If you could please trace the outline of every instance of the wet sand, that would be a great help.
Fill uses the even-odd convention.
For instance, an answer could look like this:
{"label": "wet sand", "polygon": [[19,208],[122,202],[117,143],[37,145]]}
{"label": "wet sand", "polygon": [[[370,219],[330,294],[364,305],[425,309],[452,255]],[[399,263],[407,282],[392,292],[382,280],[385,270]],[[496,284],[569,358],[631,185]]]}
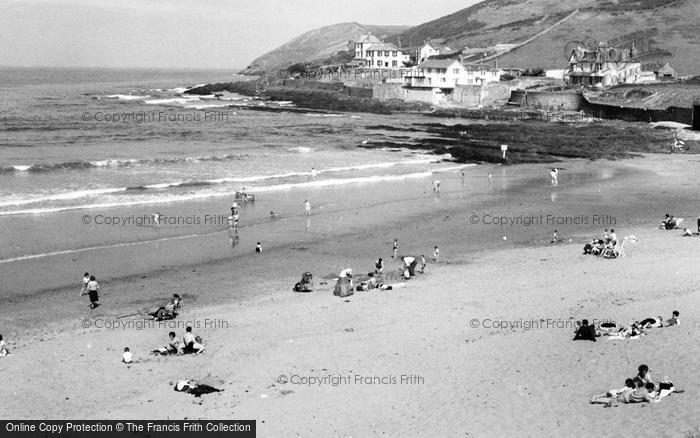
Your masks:
{"label": "wet sand", "polygon": [[[654,229],[666,211],[695,222],[696,163],[690,155],[607,162],[570,161],[563,163],[558,187],[550,187],[545,165],[478,166],[467,169],[463,180],[458,172],[438,175],[443,184],[439,195],[431,191],[429,178],[312,193],[327,209],[315,210],[308,228],[301,212],[285,212],[277,222],[265,219],[270,204],[255,202],[260,221],[242,226],[238,246],[233,249],[225,231],[194,238],[147,243],[142,253],[129,247],[3,264],[3,333],[15,354],[0,360],[0,367],[17,402],[0,409],[6,418],[54,418],[82,416],[97,418],[257,418],[261,436],[335,436],[412,435],[434,431],[446,435],[494,436],[519,432],[527,436],[558,433],[606,433],[623,427],[630,433],[678,436],[695,427],[697,386],[691,366],[697,359],[695,314],[698,308],[694,262],[699,239]],[[358,293],[347,301],[331,296],[332,284],[318,285],[315,294],[293,294],[290,289],[304,270],[313,271],[316,281],[349,265],[357,272],[369,271],[376,257],[384,257],[389,271],[399,266],[389,258],[393,239],[399,238],[401,254],[430,256],[433,245],[440,245],[442,262],[428,266],[428,273],[392,292]],[[626,321],[681,310],[682,327],[654,332],[638,341],[571,342],[570,327],[535,330],[483,328],[483,320],[564,320],[604,318]],[[154,358],[146,352],[165,343],[170,326],[99,328],[94,326],[137,318],[116,318],[166,300],[174,292],[185,296],[185,308],[176,323],[191,321],[209,346],[206,354],[195,357]],[[587,405],[589,396],[620,385],[643,361],[656,370],[655,378],[668,373],[686,392],[651,407],[627,406],[611,409]],[[25,272],[36,272],[39,278],[55,276],[57,285],[78,282],[87,262],[104,275],[101,307],[90,312],[75,286],[45,288],[45,280],[16,287]],[[579,255],[584,241],[604,228],[616,228],[619,236],[634,234],[640,239],[622,260],[605,260]],[[351,384],[311,386],[278,383],[278,375],[295,376],[421,376],[422,384]],[[185,394],[174,394],[167,382],[185,377],[225,387],[225,393],[204,397],[201,407]],[[571,225],[551,223],[504,226],[483,223],[487,217],[586,217],[590,223]],[[129,346],[139,361],[128,368],[118,361],[122,347]],[[638,409],[653,409],[654,421],[640,425]],[[222,207],[207,202],[185,208],[210,211]],[[548,245],[555,227],[565,243]],[[594,217],[615,217],[615,223],[592,223]],[[255,241],[265,241],[264,254],[254,254]],[[470,328],[470,320],[477,319],[482,327]],[[310,193],[297,193],[302,202]]]}

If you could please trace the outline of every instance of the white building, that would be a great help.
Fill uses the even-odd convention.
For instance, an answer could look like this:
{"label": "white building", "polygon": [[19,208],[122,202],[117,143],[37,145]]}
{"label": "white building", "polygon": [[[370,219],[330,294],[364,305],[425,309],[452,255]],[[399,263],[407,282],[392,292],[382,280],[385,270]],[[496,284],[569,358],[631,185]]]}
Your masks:
{"label": "white building", "polygon": [[452,50],[446,46],[432,45],[427,42],[420,48],[419,55],[419,62],[427,60],[431,57],[442,54],[448,53]]}
{"label": "white building", "polygon": [[500,80],[501,71],[482,66],[464,65],[456,60],[444,59],[446,60],[428,60],[423,62],[416,67],[412,69],[404,75],[404,86],[411,88],[453,88],[458,85],[480,85],[487,82],[492,82]]}
{"label": "white building", "polygon": [[641,64],[621,61],[618,59],[611,59],[607,53],[600,48],[589,50],[579,47],[572,52],[569,62],[569,68],[564,71],[564,80],[574,85],[604,87],[608,87],[624,83],[635,83],[637,79],[641,76]]}
{"label": "white building", "polygon": [[389,43],[384,43],[372,35],[366,35],[354,42],[355,48],[353,63],[368,67],[381,68],[403,68],[409,61],[409,55],[404,53],[394,45]]}

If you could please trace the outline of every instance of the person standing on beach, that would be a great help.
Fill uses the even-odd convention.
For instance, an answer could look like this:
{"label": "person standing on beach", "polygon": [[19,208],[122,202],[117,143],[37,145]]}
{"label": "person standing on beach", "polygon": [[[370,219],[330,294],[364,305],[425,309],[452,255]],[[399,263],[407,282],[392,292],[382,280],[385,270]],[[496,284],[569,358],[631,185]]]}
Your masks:
{"label": "person standing on beach", "polygon": [[552,168],[550,172],[550,179],[551,185],[555,186],[558,185],[558,169],[556,168]]}
{"label": "person standing on beach", "polygon": [[490,185],[492,181],[492,173],[488,173],[488,177],[489,183]]}
{"label": "person standing on beach", "polygon": [[381,274],[383,273],[384,265],[383,260],[384,259],[380,258],[375,262],[375,273],[377,274]]}
{"label": "person standing on beach", "polygon": [[317,172],[316,172],[315,168],[312,167],[310,173],[311,179],[314,180],[315,180],[316,176],[317,176]]}
{"label": "person standing on beach", "polygon": [[425,269],[427,265],[427,263],[424,255],[422,255],[420,256],[421,264],[421,271],[419,272],[424,273],[425,271]]}
{"label": "person standing on beach", "polygon": [[439,192],[440,190],[440,180],[434,180],[433,183],[433,188],[435,192]]}
{"label": "person standing on beach", "polygon": [[311,205],[309,201],[310,200],[305,200],[305,214],[306,216],[310,216],[311,214]]}
{"label": "person standing on beach", "polygon": [[551,243],[554,244],[558,243],[558,231],[556,230],[554,230],[553,237]]}
{"label": "person standing on beach", "polygon": [[398,248],[398,241],[399,240],[395,239],[393,245],[393,253],[392,258],[396,260]]}
{"label": "person standing on beach", "polygon": [[87,293],[87,286],[90,280],[90,276],[89,273],[86,272],[84,275],[82,282],[82,286],[80,296],[82,296]]}
{"label": "person standing on beach", "polygon": [[98,291],[101,289],[94,275],[90,276],[90,280],[87,285],[87,291],[89,296],[90,302],[90,308],[92,309],[96,308],[99,304],[98,303],[99,298],[98,297]]}
{"label": "person standing on beach", "polygon": [[255,251],[257,253],[262,253],[262,249],[261,242],[257,242],[257,243]]}
{"label": "person standing on beach", "polygon": [[434,248],[434,252],[433,257],[435,262],[438,262],[439,260],[439,250],[438,246],[435,246]]}

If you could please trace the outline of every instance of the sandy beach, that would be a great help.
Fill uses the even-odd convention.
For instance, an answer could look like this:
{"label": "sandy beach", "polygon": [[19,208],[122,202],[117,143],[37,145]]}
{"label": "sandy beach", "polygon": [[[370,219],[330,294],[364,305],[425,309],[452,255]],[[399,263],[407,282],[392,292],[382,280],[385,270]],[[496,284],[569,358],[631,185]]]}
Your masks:
{"label": "sandy beach", "polygon": [[[228,239],[224,233],[147,244],[151,257],[127,257],[133,247],[9,263],[1,267],[10,286],[21,270],[37,272],[39,278],[58,276],[60,288],[41,287],[40,282],[4,298],[2,333],[13,354],[0,360],[4,391],[14,402],[0,405],[3,418],[72,418],[77,413],[91,419],[173,419],[220,418],[257,419],[258,436],[506,436],[583,435],[694,436],[700,433],[695,367],[700,349],[697,344],[699,300],[696,260],[700,238],[656,229],[665,212],[680,216],[696,232],[698,175],[695,155],[647,155],[630,161],[562,161],[558,187],[550,187],[546,165],[532,164],[509,166],[481,165],[468,168],[463,179],[458,172],[440,174],[442,192],[432,193],[429,178],[323,191],[321,203],[329,208],[314,211],[310,228],[300,211],[275,222],[261,220],[242,229],[237,250],[230,254],[212,243]],[[358,292],[344,300],[332,295],[333,282],[322,278],[350,266],[357,273],[369,272],[376,257],[384,257],[388,271],[396,271],[400,262],[390,259],[392,239],[399,238],[399,253],[431,257],[433,245],[441,247],[440,263],[429,262],[426,273],[391,291]],[[674,394],[659,403],[606,408],[588,403],[589,397],[623,385],[642,362],[649,365],[656,380],[667,374],[684,394]],[[574,322],[581,319],[627,323],[659,315],[668,318],[673,310],[680,311],[681,326],[653,330],[637,340],[572,341]],[[612,260],[582,255],[582,245],[605,228],[615,228],[619,237],[635,235],[639,242],[626,245],[626,257]],[[173,357],[150,356],[149,351],[166,344],[170,329],[181,335],[189,322],[208,345],[205,354]],[[142,318],[127,315],[167,300],[175,292],[184,296],[183,310],[176,320],[145,326]],[[89,310],[76,285],[89,259],[104,278],[100,308]],[[198,398],[172,391],[172,382],[186,378],[223,388],[223,392]],[[315,275],[316,292],[304,294],[290,292],[293,285],[307,269]],[[213,201],[186,204],[182,209],[217,211]],[[136,361],[128,366],[119,362],[122,349],[129,346]],[[521,218],[519,223],[500,225],[493,218]],[[257,240],[267,241],[263,254],[252,252]],[[562,241],[555,245],[548,243],[555,228]],[[81,212],[66,213],[64,220],[79,220]],[[556,218],[568,218],[578,223],[558,224]],[[526,216],[545,223],[523,224]],[[384,192],[376,201],[366,194]],[[270,210],[263,201],[258,212]]]}

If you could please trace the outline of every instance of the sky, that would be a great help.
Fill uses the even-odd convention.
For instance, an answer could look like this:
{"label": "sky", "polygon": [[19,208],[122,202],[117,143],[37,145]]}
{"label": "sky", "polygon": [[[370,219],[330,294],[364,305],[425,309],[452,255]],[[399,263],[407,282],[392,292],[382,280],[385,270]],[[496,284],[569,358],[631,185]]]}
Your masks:
{"label": "sky", "polygon": [[344,22],[390,25],[415,25],[441,17],[474,4],[480,0],[440,0],[418,3],[408,0],[354,0],[348,1],[324,0],[33,0],[0,0],[0,66],[104,67],[233,69],[245,67],[255,58],[310,30],[327,25]]}

